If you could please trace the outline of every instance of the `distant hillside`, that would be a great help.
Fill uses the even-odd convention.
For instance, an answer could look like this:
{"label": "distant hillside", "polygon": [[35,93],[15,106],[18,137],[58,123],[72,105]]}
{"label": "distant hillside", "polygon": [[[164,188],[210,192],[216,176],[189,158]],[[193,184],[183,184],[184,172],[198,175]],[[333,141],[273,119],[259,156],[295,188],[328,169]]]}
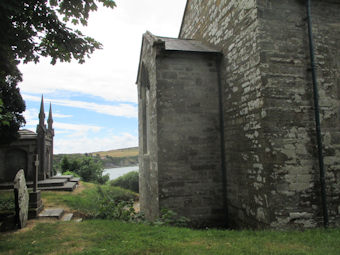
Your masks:
{"label": "distant hillside", "polygon": [[94,152],[90,154],[94,155],[98,155],[97,154],[101,157],[109,156],[112,157],[125,157],[138,156],[139,150],[138,152],[138,147],[133,147],[131,148],[120,149],[114,150],[104,151]]}
{"label": "distant hillside", "polygon": [[111,168],[120,167],[133,166],[138,165],[138,147],[131,147],[133,148],[128,148],[115,150],[105,151],[94,152],[93,151],[92,156],[100,157],[102,161],[104,168]]}
{"label": "distant hillside", "polygon": [[114,150],[94,152],[82,154],[78,153],[74,154],[55,154],[54,157],[54,166],[58,166],[60,162],[65,155],[71,159],[77,158],[85,155],[87,156],[91,156],[98,159],[102,162],[104,168],[109,168],[122,167],[133,166],[138,165],[138,147],[134,147],[130,148],[120,149]]}

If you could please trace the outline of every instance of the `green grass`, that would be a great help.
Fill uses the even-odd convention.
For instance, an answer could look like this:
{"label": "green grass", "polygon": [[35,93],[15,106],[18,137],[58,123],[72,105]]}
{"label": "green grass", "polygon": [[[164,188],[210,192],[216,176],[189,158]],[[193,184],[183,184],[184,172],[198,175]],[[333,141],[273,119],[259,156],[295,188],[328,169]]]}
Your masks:
{"label": "green grass", "polygon": [[12,190],[1,190],[0,193],[0,213],[4,213],[15,212],[14,194],[14,191]]}
{"label": "green grass", "polygon": [[74,177],[82,177],[80,175],[74,172],[70,171],[66,171],[61,174],[63,175],[72,175]]}
{"label": "green grass", "polygon": [[30,231],[0,235],[0,254],[117,254],[224,254],[272,254],[311,255],[318,254],[326,255],[339,254],[340,248],[340,229],[322,230],[318,229],[301,232],[255,231],[194,230],[180,228],[128,223],[116,221],[102,220],[88,220],[81,223],[70,222],[42,223],[38,224]]}
{"label": "green grass", "polygon": [[[336,255],[340,254],[340,229],[317,229],[302,231],[255,231],[245,230],[241,231],[223,230],[194,230],[186,228],[181,228],[122,222],[110,220],[90,219],[80,223],[55,221],[55,222],[42,222],[36,221],[36,225],[29,224],[27,228],[20,231],[5,233],[0,233],[0,255],[11,254],[19,255],[24,254],[51,254],[55,255],[62,254],[133,254],[137,255],[144,254],[227,254],[281,255],[285,254],[294,255]],[[72,193],[66,192],[42,192],[45,207],[57,206],[68,207],[82,214],[92,215],[96,211],[97,185],[82,182],[80,188]],[[102,189],[115,197],[134,196],[137,195],[122,189],[114,189],[106,184]],[[3,199],[11,197],[10,193],[6,194],[1,193]]]}

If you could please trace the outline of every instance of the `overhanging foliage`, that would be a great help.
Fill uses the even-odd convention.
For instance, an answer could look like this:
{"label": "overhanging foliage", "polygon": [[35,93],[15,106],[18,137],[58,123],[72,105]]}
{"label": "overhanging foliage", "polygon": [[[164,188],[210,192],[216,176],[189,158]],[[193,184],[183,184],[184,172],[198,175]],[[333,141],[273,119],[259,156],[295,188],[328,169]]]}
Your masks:
{"label": "overhanging foliage", "polygon": [[[0,0],[0,89],[15,91],[15,98],[20,101],[14,102],[20,106],[25,105],[19,91],[16,87],[18,82],[22,81],[22,75],[18,68],[18,63],[38,62],[40,57],[51,57],[51,64],[55,64],[58,60],[62,62],[69,62],[73,59],[80,63],[84,63],[86,57],[88,57],[97,49],[102,48],[102,45],[94,39],[84,35],[78,30],[70,28],[67,24],[68,20],[75,25],[79,24],[86,25],[91,11],[96,11],[98,7],[97,4],[100,3],[106,7],[113,8],[116,6],[114,0]],[[22,106],[17,112],[5,112],[12,107],[12,102],[7,102],[2,93],[0,97],[3,103],[0,115],[0,133],[4,133],[3,128],[9,129],[12,137],[24,123],[24,119],[22,113],[26,108]],[[12,120],[8,120],[8,116],[12,116]]]}

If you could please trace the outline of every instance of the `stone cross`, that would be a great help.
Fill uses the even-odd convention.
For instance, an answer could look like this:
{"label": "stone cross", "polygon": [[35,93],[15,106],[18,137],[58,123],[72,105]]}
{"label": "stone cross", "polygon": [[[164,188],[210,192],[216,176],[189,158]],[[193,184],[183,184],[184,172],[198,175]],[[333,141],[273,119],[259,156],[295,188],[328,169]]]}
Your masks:
{"label": "stone cross", "polygon": [[24,172],[23,169],[19,170],[15,177],[14,182],[15,206],[16,214],[16,219],[19,228],[23,228],[26,226],[28,217],[29,196],[27,188],[26,183]]}
{"label": "stone cross", "polygon": [[38,187],[38,179],[39,163],[39,159],[38,154],[36,154],[35,167],[34,175],[33,184],[33,192],[36,192]]}

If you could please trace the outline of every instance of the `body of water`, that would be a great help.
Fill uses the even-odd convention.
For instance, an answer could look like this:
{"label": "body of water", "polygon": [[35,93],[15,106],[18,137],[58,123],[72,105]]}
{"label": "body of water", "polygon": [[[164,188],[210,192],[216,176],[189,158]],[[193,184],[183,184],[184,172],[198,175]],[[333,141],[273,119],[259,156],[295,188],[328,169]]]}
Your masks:
{"label": "body of water", "polygon": [[103,175],[109,174],[111,180],[115,179],[129,172],[134,171],[138,171],[139,167],[138,164],[137,166],[125,167],[120,168],[116,168],[104,169]]}

